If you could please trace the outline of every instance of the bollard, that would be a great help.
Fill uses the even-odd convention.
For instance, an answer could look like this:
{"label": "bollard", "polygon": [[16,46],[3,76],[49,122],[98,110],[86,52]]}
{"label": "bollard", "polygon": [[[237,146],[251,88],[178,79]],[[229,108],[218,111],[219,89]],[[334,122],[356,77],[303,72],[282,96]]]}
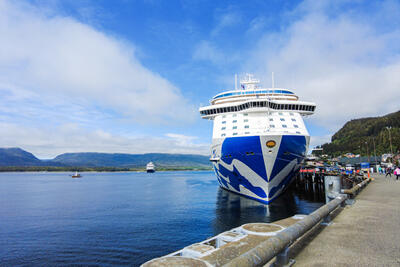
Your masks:
{"label": "bollard", "polygon": [[325,189],[325,193],[326,203],[327,203],[338,196],[341,192],[341,177],[339,176],[326,176],[324,177]]}

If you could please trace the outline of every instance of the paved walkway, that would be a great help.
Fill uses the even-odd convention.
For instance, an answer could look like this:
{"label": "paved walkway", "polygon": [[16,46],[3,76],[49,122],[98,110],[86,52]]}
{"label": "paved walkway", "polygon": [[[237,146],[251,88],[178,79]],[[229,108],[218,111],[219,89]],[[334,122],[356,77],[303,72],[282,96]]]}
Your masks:
{"label": "paved walkway", "polygon": [[375,180],[365,187],[357,197],[355,204],[351,206],[346,206],[334,219],[332,224],[326,227],[316,235],[309,241],[305,241],[306,245],[301,250],[295,257],[296,262],[294,266],[400,266],[400,180],[396,182],[395,178],[386,178],[382,175],[374,175]]}

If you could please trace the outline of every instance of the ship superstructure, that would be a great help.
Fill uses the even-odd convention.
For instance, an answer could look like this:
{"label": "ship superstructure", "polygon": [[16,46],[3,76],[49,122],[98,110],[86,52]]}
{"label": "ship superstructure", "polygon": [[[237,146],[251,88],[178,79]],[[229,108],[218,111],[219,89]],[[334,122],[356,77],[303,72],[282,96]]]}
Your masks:
{"label": "ship superstructure", "polygon": [[240,81],[240,89],[223,92],[212,98],[209,106],[199,108],[203,119],[213,120],[213,133],[210,159],[221,187],[265,203],[268,203],[281,194],[290,183],[299,170],[301,163],[306,156],[310,138],[302,117],[315,113],[316,103],[302,101],[290,90],[278,88],[259,88],[259,80],[254,79],[252,75],[247,74],[246,78]]}

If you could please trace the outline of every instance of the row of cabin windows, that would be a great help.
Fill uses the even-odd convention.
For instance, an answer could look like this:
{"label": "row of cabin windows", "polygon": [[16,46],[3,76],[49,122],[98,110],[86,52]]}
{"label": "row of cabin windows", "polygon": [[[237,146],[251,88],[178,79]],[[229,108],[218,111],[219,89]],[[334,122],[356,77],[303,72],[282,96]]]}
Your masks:
{"label": "row of cabin windows", "polygon": [[[280,121],[285,121],[285,120],[284,118],[280,118]],[[291,120],[294,122],[296,122],[296,119],[292,118]],[[237,123],[237,120],[233,120],[232,123]],[[274,121],[273,118],[270,118],[269,121],[272,121],[270,122]],[[226,121],[223,121],[220,123],[225,124],[226,124]],[[248,122],[248,119],[245,119],[244,122]]]}
{"label": "row of cabin windows", "polygon": [[[275,128],[275,125],[274,124],[270,124],[270,128]],[[284,128],[287,128],[287,125],[286,124],[282,124],[283,129]],[[293,124],[294,128],[299,128],[299,126],[298,125],[294,125]]]}
{"label": "row of cabin windows", "polygon": [[[313,111],[315,110],[315,106],[308,105],[290,104],[279,104],[271,102],[263,101],[251,101],[253,102],[249,102],[239,105],[240,106],[235,106],[205,110],[199,112],[203,115],[211,115],[220,113],[231,112],[235,112],[255,107],[268,107],[277,110],[290,110],[309,111]],[[232,115],[236,117],[236,114]],[[248,114],[243,114],[246,115]]]}
{"label": "row of cabin windows", "polygon": [[[268,125],[271,127],[269,128],[275,128],[275,125],[273,124]],[[287,125],[286,124],[282,124],[283,129],[284,128],[287,128]],[[244,127],[245,129],[249,129],[249,125],[245,125]],[[294,125],[293,124],[294,128],[299,128],[299,127],[298,125]],[[238,128],[236,127],[238,126],[233,126],[232,130],[233,128],[233,130]],[[221,130],[226,130],[226,127],[222,127]]]}
{"label": "row of cabin windows", "polygon": [[[233,120],[232,123],[237,123],[237,120]],[[226,121],[223,121],[220,123],[225,124],[226,124]],[[244,122],[248,122],[248,119],[245,119]]]}
{"label": "row of cabin windows", "polygon": [[[285,121],[285,119],[284,118],[280,118],[280,121]],[[232,123],[237,123],[237,120],[233,120]],[[225,130],[226,128],[227,127],[222,127],[221,130]],[[273,122],[273,118],[270,118],[269,121]],[[296,119],[290,119],[294,122],[296,122]],[[226,121],[222,121],[222,124],[226,124]],[[296,128],[298,128],[298,126],[296,125],[293,126]],[[234,126],[233,129],[235,129],[238,127]],[[244,120],[244,122],[248,122],[248,120]],[[249,128],[249,126],[245,126],[245,128]]]}
{"label": "row of cabin windows", "polygon": [[[220,135],[222,136],[220,137],[224,137],[227,135],[224,133]],[[235,136],[239,134],[238,133],[234,133],[231,135]],[[297,131],[296,130],[296,134],[301,134],[301,132]],[[250,134],[250,132],[246,132],[243,134],[247,134],[245,135]],[[286,131],[285,131],[286,133],[288,132]]]}
{"label": "row of cabin windows", "polygon": [[[275,120],[273,118],[269,118],[269,122],[270,120],[271,122]],[[296,119],[292,118],[291,117],[291,121],[296,122]],[[280,118],[280,121],[285,121],[285,119],[284,118]]]}
{"label": "row of cabin windows", "polygon": [[[244,128],[248,129],[249,127],[249,125],[245,125]],[[232,130],[233,129],[237,129],[237,126],[233,126]],[[221,130],[226,130],[226,127],[222,127]]]}
{"label": "row of cabin windows", "polygon": [[[233,114],[232,117],[237,117],[237,114]],[[244,113],[243,116],[248,116],[248,114],[246,113]],[[222,118],[226,118],[226,115],[223,115]]]}

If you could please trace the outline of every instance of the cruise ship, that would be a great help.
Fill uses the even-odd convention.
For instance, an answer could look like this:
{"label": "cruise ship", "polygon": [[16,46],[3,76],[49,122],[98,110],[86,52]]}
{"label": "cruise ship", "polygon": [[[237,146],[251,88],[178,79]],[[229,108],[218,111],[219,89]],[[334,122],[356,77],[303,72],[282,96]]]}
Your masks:
{"label": "cruise ship", "polygon": [[149,162],[146,166],[146,172],[149,173],[154,173],[155,171],[155,166],[153,162]]}
{"label": "cruise ship", "polygon": [[241,80],[239,89],[222,92],[211,99],[209,106],[201,107],[199,111],[202,117],[213,121],[213,129],[211,151],[211,161],[220,186],[223,188],[259,201],[268,204],[280,195],[289,185],[300,169],[300,165],[307,153],[310,137],[302,118],[313,114],[316,107],[315,103],[300,101],[298,96],[290,90],[279,88],[259,88],[260,82],[248,73],[245,78]]}

